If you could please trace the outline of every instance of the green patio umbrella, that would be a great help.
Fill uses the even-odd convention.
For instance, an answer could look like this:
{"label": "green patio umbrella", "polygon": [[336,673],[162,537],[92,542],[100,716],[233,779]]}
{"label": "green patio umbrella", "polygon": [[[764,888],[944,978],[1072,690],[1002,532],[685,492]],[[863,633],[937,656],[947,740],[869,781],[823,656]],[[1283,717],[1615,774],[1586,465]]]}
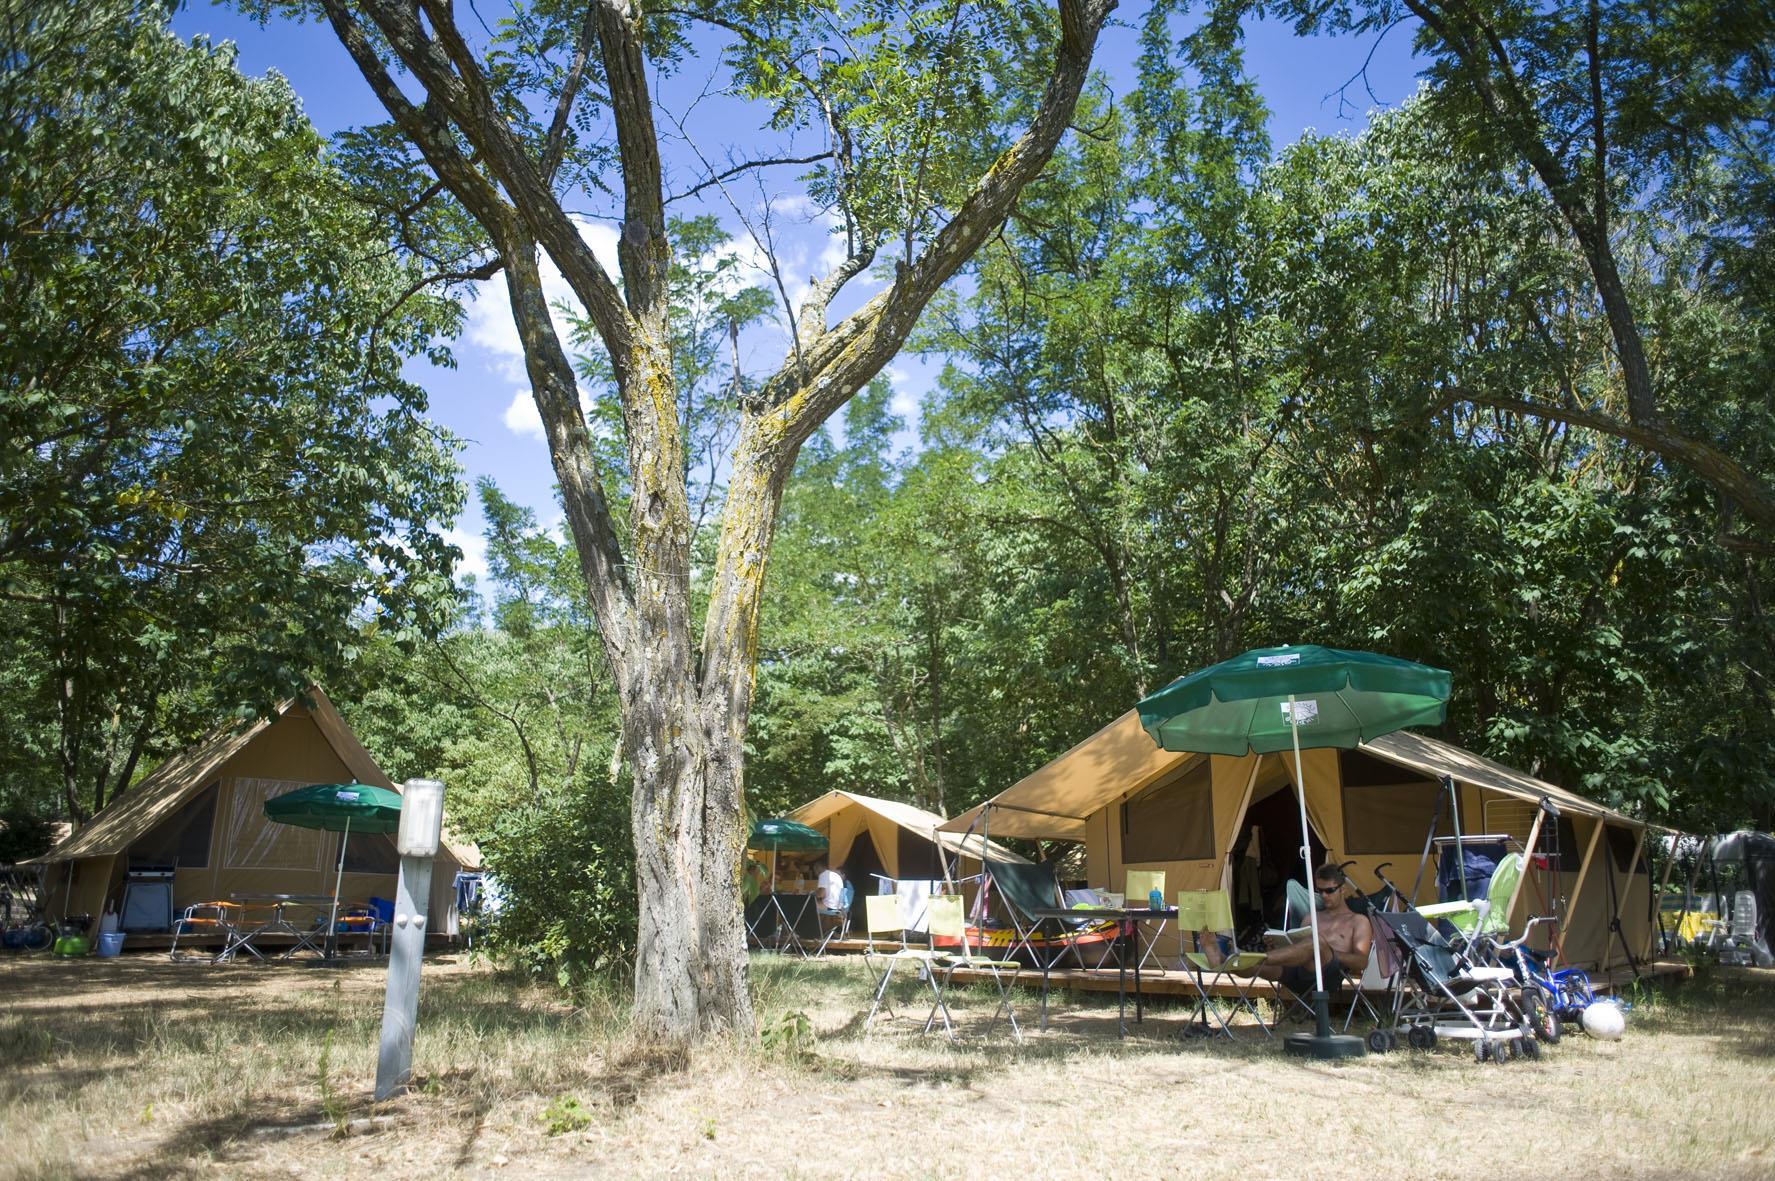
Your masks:
{"label": "green patio umbrella", "polygon": [[265,801],[264,810],[267,818],[275,822],[312,829],[340,832],[342,836],[331,911],[329,919],[327,945],[330,950],[333,943],[346,847],[351,832],[390,834],[399,829],[401,796],[394,790],[353,782],[340,784],[316,784],[294,790]]}
{"label": "green patio umbrella", "polygon": [[785,818],[771,818],[752,821],[746,848],[771,852],[771,889],[775,890],[778,851],[801,852],[815,852],[828,848],[828,839],[816,830],[804,824]]}
{"label": "green patio umbrella", "polygon": [[799,822],[783,818],[755,820],[752,824],[747,843],[748,848],[763,851],[813,852],[828,848],[828,839],[816,830]]}
{"label": "green patio umbrella", "polygon": [[[1254,650],[1186,676],[1143,699],[1138,706],[1142,726],[1162,749],[1238,756],[1293,751],[1302,836],[1302,859],[1310,864],[1311,849],[1300,748],[1353,748],[1362,742],[1413,725],[1437,725],[1444,721],[1451,680],[1448,671],[1374,653],[1300,645]],[[1289,1051],[1334,1058],[1362,1052],[1360,1039],[1331,1036],[1315,908],[1309,911],[1314,951],[1316,1035],[1287,1039]]]}

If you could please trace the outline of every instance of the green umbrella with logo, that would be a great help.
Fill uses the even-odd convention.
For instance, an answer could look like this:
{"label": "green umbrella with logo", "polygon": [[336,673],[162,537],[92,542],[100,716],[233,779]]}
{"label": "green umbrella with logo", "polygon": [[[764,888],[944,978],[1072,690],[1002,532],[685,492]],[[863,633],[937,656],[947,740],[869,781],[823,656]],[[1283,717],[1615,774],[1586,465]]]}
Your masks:
{"label": "green umbrella with logo", "polygon": [[347,843],[351,832],[389,834],[399,831],[401,797],[398,792],[375,786],[353,782],[338,784],[317,784],[297,789],[267,800],[264,805],[265,816],[272,821],[307,828],[341,833],[340,851],[326,945],[332,948]]}
{"label": "green umbrella with logo", "polygon": [[[1451,675],[1445,670],[1368,652],[1299,645],[1253,650],[1177,680],[1143,699],[1137,706],[1143,728],[1162,749],[1238,756],[1293,751],[1303,844],[1302,860],[1310,865],[1310,840],[1300,748],[1353,748],[1363,742],[1410,726],[1440,724],[1445,718]],[[1331,1037],[1324,986],[1316,907],[1310,913],[1314,953],[1316,1036],[1288,1039],[1290,1051],[1332,1058],[1362,1051],[1360,1039]]]}
{"label": "green umbrella with logo", "polygon": [[828,848],[828,838],[809,826],[786,818],[757,819],[752,823],[746,848],[771,852],[771,868],[772,890],[774,894],[778,852],[817,852]]}

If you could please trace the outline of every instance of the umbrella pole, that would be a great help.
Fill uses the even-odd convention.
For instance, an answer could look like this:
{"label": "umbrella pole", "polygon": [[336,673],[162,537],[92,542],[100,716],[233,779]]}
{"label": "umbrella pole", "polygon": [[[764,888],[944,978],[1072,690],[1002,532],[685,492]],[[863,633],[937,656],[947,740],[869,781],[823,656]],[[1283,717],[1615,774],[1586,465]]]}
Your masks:
{"label": "umbrella pole", "polygon": [[347,814],[341,840],[341,846],[336,876],[335,887],[329,919],[327,945],[327,958],[332,960],[336,951],[336,935],[338,906],[346,848],[349,837],[350,816]]}
{"label": "umbrella pole", "polygon": [[1290,1054],[1324,1060],[1361,1056],[1366,1048],[1363,1039],[1347,1034],[1333,1034],[1331,1030],[1328,996],[1325,989],[1317,894],[1311,862],[1311,833],[1305,801],[1304,771],[1300,750],[1296,698],[1292,693],[1288,699],[1295,772],[1295,784],[1299,805],[1302,837],[1301,856],[1308,869],[1309,886],[1314,888],[1314,896],[1309,911],[1316,988],[1311,997],[1315,1026],[1314,1034],[1290,1034],[1284,1040],[1284,1050]]}
{"label": "umbrella pole", "polygon": [[[1301,853],[1310,889],[1314,888],[1310,830],[1305,801],[1305,782],[1299,739],[1295,696],[1291,694],[1288,699],[1295,770],[1295,784],[1300,816],[1302,840]],[[1318,900],[1315,893],[1309,910],[1315,978],[1313,1001],[1318,1037],[1330,1037],[1330,1028],[1328,1002],[1325,991],[1318,917]]]}

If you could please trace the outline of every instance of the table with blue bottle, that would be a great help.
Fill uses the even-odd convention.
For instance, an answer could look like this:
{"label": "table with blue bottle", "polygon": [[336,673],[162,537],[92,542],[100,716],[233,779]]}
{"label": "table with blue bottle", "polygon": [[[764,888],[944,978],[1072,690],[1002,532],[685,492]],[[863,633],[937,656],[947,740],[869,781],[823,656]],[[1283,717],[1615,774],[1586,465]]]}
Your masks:
{"label": "table with blue bottle", "polygon": [[[1117,922],[1118,968],[1118,1036],[1125,1036],[1128,965],[1132,957],[1137,1024],[1143,1022],[1143,1003],[1140,981],[1140,944],[1139,927],[1141,922],[1174,919],[1179,915],[1176,907],[1153,908],[1141,905],[1119,907],[1035,908],[1030,914],[1034,919],[1090,923],[1112,921]],[[1063,952],[1042,960],[1042,989],[1041,1028],[1046,1028],[1048,986],[1050,970]]]}

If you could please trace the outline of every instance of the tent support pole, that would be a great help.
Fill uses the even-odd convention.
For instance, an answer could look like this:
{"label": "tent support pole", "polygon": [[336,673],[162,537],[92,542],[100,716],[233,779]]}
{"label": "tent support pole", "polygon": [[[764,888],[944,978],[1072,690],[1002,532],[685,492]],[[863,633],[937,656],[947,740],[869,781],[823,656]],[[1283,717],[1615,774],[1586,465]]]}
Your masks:
{"label": "tent support pole", "polygon": [[1608,858],[1605,867],[1609,875],[1608,881],[1610,886],[1612,913],[1609,929],[1612,937],[1606,942],[1602,970],[1605,974],[1612,968],[1614,960],[1614,937],[1618,937],[1624,954],[1636,977],[1640,974],[1637,962],[1627,942],[1624,930],[1621,926],[1621,903],[1627,889],[1631,886],[1632,876],[1643,851],[1646,830],[1642,828],[1626,871],[1627,882],[1619,882],[1612,855]]}
{"label": "tent support pole", "polygon": [[1578,905],[1590,875],[1590,871],[1596,850],[1600,842],[1604,826],[1604,821],[1600,816],[1593,818],[1594,824],[1593,831],[1587,843],[1566,908],[1567,921],[1575,919],[1578,913]]}
{"label": "tent support pole", "polygon": [[[1255,754],[1239,804],[1235,810],[1223,858],[1222,887],[1230,897],[1232,893],[1232,861],[1233,849],[1243,825],[1264,756]],[[1212,764],[1210,760],[1210,798],[1212,798]]]}
{"label": "tent support pole", "polygon": [[1405,901],[1410,906],[1416,906],[1423,876],[1440,822],[1445,794],[1437,793],[1436,804],[1427,833],[1418,868],[1413,884],[1411,894]]}
{"label": "tent support pole", "polygon": [[[1669,853],[1654,901],[1653,909],[1657,919],[1657,930],[1660,935],[1664,935],[1662,901],[1680,853],[1682,837],[1680,833],[1671,833],[1670,838]],[[1648,949],[1646,958],[1650,959],[1652,952]],[[1687,891],[1684,906],[1685,912],[1687,907]],[[1648,942],[1653,937],[1648,929]],[[1668,938],[1660,942],[1669,943]],[[1661,951],[1668,949],[1660,947]]]}
{"label": "tent support pole", "polygon": [[1544,796],[1541,805],[1537,807],[1525,847],[1525,865],[1513,888],[1504,912],[1505,932],[1507,937],[1513,926],[1516,910],[1526,880],[1533,871],[1533,861],[1543,821],[1546,815],[1546,799]]}
{"label": "tent support pole", "polygon": [[1459,786],[1453,777],[1444,775],[1444,781],[1448,788],[1451,800],[1456,853],[1457,873],[1461,891],[1461,901],[1469,901],[1467,882],[1467,870],[1465,862],[1463,836],[1461,822],[1461,803],[1459,795]]}

